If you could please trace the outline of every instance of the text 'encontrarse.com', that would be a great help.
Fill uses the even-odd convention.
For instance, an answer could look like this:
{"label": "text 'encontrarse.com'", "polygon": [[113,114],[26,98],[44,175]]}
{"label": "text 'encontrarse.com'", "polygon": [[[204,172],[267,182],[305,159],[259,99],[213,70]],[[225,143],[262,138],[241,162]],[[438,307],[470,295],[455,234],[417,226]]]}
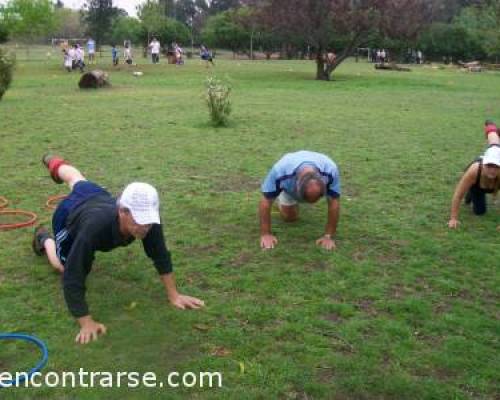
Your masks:
{"label": "text 'encontrarse.com'", "polygon": [[[85,371],[81,367],[78,372],[48,372],[43,374],[38,371],[29,377],[27,373],[23,372],[9,373],[11,372],[0,372],[0,386],[9,387],[33,387],[38,388],[45,387],[54,388],[58,387],[79,388],[117,388],[121,387],[134,388],[142,387],[147,388],[222,388],[222,374],[219,372],[183,372],[185,373],[173,372],[167,373],[165,378],[158,377],[156,373],[152,372],[138,373],[140,372],[93,372]],[[10,384],[10,382],[20,382],[18,383]]]}

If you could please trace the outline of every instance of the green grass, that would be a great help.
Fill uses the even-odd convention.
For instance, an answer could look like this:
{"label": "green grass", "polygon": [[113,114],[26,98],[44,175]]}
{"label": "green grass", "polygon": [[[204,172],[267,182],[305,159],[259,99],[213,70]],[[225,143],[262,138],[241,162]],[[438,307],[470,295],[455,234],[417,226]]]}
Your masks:
{"label": "green grass", "polygon": [[[85,348],[72,343],[78,328],[66,310],[59,280],[42,259],[34,256],[30,249],[31,228],[0,233],[0,331],[32,332],[46,341],[51,351],[47,371],[155,371],[162,379],[171,371],[220,371],[223,375],[223,389],[2,389],[1,398],[100,399],[104,398],[287,399],[491,399],[499,395],[498,234],[499,208],[491,203],[487,216],[477,217],[462,206],[458,232],[446,228],[452,192],[464,166],[484,150],[483,120],[488,116],[500,120],[500,73],[466,74],[453,69],[416,68],[410,73],[376,71],[366,63],[345,62],[329,83],[313,81],[314,64],[304,61],[251,62],[218,60],[215,72],[232,83],[233,111],[228,128],[211,128],[203,95],[207,70],[196,59],[181,68],[168,65],[108,68],[113,88],[97,91],[80,91],[77,87],[78,73],[66,73],[54,62],[19,62],[13,85],[0,104],[0,194],[8,198],[13,206],[38,212],[42,224],[50,222],[50,212],[43,207],[48,196],[66,191],[49,180],[39,158],[48,150],[62,154],[83,170],[86,176],[116,193],[129,181],[142,179],[158,187],[162,200],[162,215],[180,289],[207,301],[205,311],[181,312],[169,307],[156,274],[138,243],[109,253],[98,253],[88,284],[88,298],[94,318],[106,324],[110,334]],[[336,253],[325,253],[313,244],[323,231],[326,209],[323,203],[302,209],[300,222],[287,226],[274,216],[273,226],[280,243],[271,253],[259,250],[257,210],[259,183],[282,154],[300,149],[316,150],[330,155],[341,168],[343,193]],[[0,344],[0,364],[11,370],[23,367],[33,355],[10,347]],[[131,76],[134,69],[145,72],[141,79]]]}

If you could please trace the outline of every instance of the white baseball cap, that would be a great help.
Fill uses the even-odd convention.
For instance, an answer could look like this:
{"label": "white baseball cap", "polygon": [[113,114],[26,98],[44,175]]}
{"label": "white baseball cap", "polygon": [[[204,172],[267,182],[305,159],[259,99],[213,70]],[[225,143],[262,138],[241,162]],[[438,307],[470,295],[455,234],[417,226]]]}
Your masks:
{"label": "white baseball cap", "polygon": [[129,209],[135,222],[140,225],[155,224],[160,224],[159,207],[159,198],[157,190],[152,186],[150,184],[138,182],[134,182],[128,185],[127,185],[120,197],[119,202],[120,206]]}
{"label": "white baseball cap", "polygon": [[483,159],[483,164],[493,164],[500,167],[500,147],[498,146],[492,146],[488,148],[484,154]]}

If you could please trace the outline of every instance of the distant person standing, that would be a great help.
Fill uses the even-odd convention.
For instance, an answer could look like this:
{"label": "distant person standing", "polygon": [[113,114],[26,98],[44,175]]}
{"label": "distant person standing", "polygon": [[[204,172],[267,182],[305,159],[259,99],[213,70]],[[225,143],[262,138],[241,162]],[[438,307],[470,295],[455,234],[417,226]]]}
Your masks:
{"label": "distant person standing", "polygon": [[421,50],[417,50],[416,55],[416,63],[418,64],[422,64],[423,60],[423,56]]}
{"label": "distant person standing", "polygon": [[184,63],[182,55],[183,55],[183,49],[176,43],[175,42],[174,47],[176,61],[176,65],[183,65]]}
{"label": "distant person standing", "polygon": [[70,47],[68,51],[68,54],[71,60],[71,68],[72,70],[76,68],[76,52],[75,47]]}
{"label": "distant person standing", "polygon": [[158,41],[156,37],[153,37],[153,38],[150,44],[149,45],[150,50],[151,48],[152,63],[154,64],[159,63],[159,59],[161,46],[159,41]]}
{"label": "distant person standing", "polygon": [[119,60],[118,53],[118,49],[117,49],[115,44],[113,44],[112,47],[111,51],[112,53],[112,60],[113,66],[119,65],[118,64]]}
{"label": "distant person standing", "polygon": [[132,65],[133,61],[132,52],[131,47],[129,43],[127,43],[125,44],[124,53],[124,60],[128,65]]}
{"label": "distant person standing", "polygon": [[69,51],[65,49],[63,49],[62,52],[63,52],[64,62],[64,66],[67,71],[70,72],[72,71],[72,59],[70,55],[69,56]]}
{"label": "distant person standing", "polygon": [[214,65],[212,54],[206,46],[202,44],[200,47],[200,58],[204,61],[206,61],[206,65],[208,68],[208,63],[212,63],[210,64]]}
{"label": "distant person standing", "polygon": [[94,64],[95,64],[95,41],[91,38],[89,38],[87,42],[88,63],[89,65]]}
{"label": "distant person standing", "polygon": [[84,71],[85,64],[84,61],[84,51],[82,47],[78,44],[76,45],[75,46],[75,53],[76,63],[76,67],[78,67],[83,74]]}
{"label": "distant person standing", "polygon": [[387,62],[387,55],[385,49],[382,49],[381,53],[380,54],[380,61],[382,64],[386,62]]}

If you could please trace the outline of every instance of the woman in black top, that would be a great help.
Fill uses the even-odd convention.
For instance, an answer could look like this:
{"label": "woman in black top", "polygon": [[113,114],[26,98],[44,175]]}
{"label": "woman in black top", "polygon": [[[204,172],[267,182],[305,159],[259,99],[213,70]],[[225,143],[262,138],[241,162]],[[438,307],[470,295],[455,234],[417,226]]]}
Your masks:
{"label": "woman in black top", "polygon": [[473,212],[477,215],[483,215],[486,211],[486,193],[496,194],[500,188],[500,146],[496,145],[490,145],[483,156],[471,163],[465,171],[455,190],[452,202],[449,222],[448,223],[449,228],[457,228],[459,223],[458,217],[461,200],[465,197],[465,203],[468,204],[472,203]]}

